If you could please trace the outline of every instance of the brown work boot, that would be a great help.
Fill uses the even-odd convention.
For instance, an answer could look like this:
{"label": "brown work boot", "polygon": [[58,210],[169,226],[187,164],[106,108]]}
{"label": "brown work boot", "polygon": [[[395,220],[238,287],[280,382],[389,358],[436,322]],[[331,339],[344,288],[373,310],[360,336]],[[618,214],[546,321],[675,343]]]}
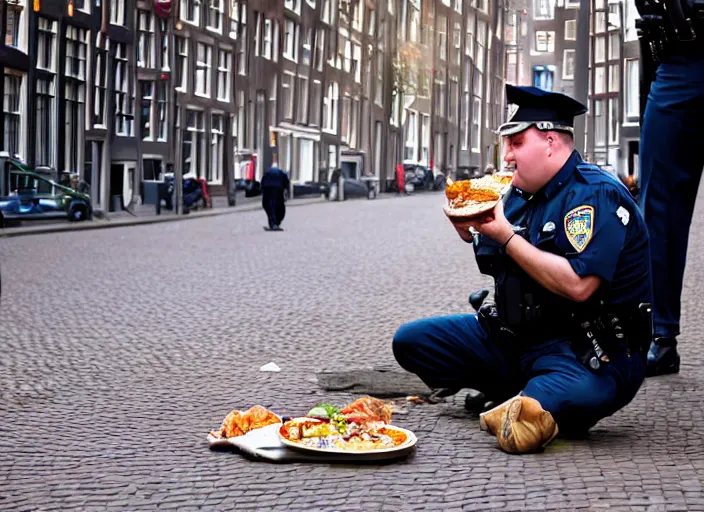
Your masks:
{"label": "brown work boot", "polygon": [[532,398],[524,396],[520,396],[510,400],[501,418],[500,426],[496,432],[499,445],[501,449],[509,453],[529,453],[544,447],[552,441],[558,433],[558,427],[550,412],[544,410],[538,401]]}
{"label": "brown work boot", "polygon": [[505,411],[511,402],[511,401],[521,395],[517,395],[516,397],[511,398],[489,410],[480,414],[480,430],[486,431],[494,436],[499,429],[501,424],[501,421]]}

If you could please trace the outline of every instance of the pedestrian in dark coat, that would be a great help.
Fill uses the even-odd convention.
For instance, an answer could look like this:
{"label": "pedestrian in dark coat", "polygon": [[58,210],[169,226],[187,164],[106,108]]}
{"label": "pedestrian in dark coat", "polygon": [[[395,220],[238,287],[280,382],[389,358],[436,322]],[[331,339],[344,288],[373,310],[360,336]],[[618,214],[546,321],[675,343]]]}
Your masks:
{"label": "pedestrian in dark coat", "polygon": [[280,225],[284,219],[286,211],[285,202],[285,192],[289,187],[290,182],[287,174],[274,164],[265,172],[261,182],[262,196],[262,206],[267,215],[268,221],[268,229],[272,231],[282,231]]}

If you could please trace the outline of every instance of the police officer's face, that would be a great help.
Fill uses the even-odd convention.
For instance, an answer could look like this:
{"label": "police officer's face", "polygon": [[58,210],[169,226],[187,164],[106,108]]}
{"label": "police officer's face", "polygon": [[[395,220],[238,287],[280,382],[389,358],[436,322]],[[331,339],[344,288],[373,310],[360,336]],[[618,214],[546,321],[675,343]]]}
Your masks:
{"label": "police officer's face", "polygon": [[535,193],[547,183],[552,175],[548,162],[550,151],[550,144],[545,134],[533,128],[531,128],[520,133],[506,137],[503,141],[503,152],[504,160],[508,165],[515,166],[513,181],[515,186],[529,193]]}

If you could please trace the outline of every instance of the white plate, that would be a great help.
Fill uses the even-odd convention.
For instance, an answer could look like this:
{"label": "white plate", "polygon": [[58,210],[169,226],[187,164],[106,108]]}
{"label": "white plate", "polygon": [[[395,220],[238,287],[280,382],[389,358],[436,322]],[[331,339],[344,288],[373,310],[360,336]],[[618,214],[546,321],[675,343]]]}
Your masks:
{"label": "white plate", "polygon": [[338,448],[321,448],[306,446],[296,442],[288,440],[279,433],[280,442],[288,447],[299,450],[329,454],[358,456],[362,457],[367,456],[372,456],[378,454],[397,452],[408,450],[417,443],[417,439],[414,433],[406,429],[392,425],[385,425],[384,428],[403,432],[407,438],[403,444],[390,448],[373,449],[360,451],[361,450],[346,450]]}

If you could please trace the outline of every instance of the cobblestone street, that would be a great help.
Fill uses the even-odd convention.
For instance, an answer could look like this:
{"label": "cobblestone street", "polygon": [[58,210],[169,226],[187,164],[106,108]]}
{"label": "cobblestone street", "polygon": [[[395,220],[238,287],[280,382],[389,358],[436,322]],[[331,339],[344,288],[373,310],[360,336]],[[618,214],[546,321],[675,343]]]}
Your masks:
{"label": "cobblestone street", "polygon": [[[0,328],[0,510],[250,510],[576,510],[704,510],[704,343],[701,336],[704,271],[704,197],[694,218],[683,305],[682,368],[679,375],[649,379],[629,407],[599,423],[585,440],[557,440],[542,454],[513,457],[498,450],[496,439],[479,430],[478,417],[463,410],[463,393],[440,404],[405,405],[392,422],[415,432],[419,440],[415,454],[405,461],[382,465],[268,464],[209,449],[205,436],[232,410],[259,404],[285,415],[300,415],[322,400],[344,405],[359,395],[323,391],[315,380],[315,373],[326,368],[396,367],[389,343],[399,324],[418,317],[471,311],[466,295],[492,281],[478,273],[471,248],[460,240],[441,210],[442,195],[432,193],[408,197],[312,204],[288,210],[283,233],[264,232],[265,214],[259,211],[142,226],[37,235],[0,240],[1,289]],[[271,361],[282,367],[279,373],[260,372],[258,368]]]}

